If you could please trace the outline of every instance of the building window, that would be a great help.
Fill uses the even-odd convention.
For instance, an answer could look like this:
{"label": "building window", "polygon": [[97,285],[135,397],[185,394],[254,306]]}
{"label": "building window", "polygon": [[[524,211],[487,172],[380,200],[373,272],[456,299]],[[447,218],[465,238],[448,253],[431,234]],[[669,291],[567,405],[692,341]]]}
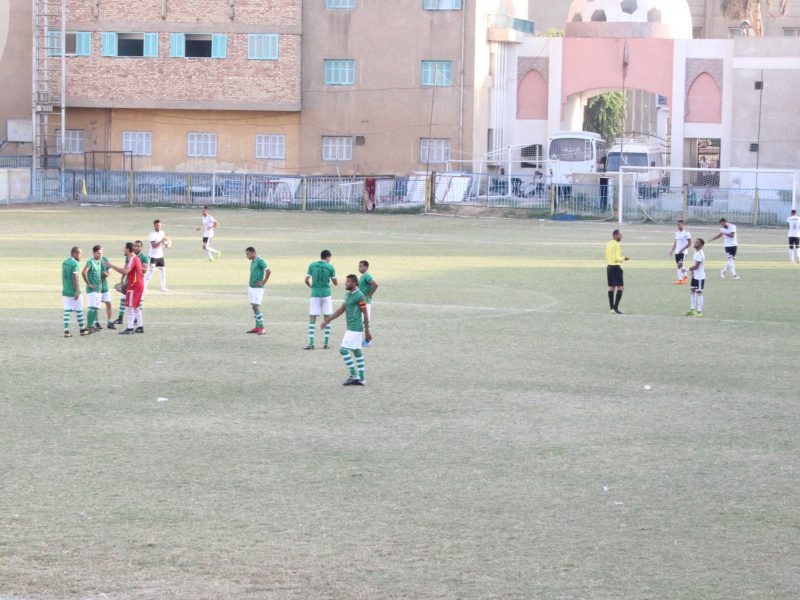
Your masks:
{"label": "building window", "polygon": [[692,35],[693,39],[703,39],[704,37],[704,28],[702,27],[693,27],[692,30]]}
{"label": "building window", "polygon": [[62,136],[62,130],[58,129],[56,136],[56,152],[59,154],[84,154],[84,130],[66,130],[66,135]]}
{"label": "building window", "polygon": [[170,33],[170,57],[177,58],[210,58],[223,59],[227,57],[227,34],[199,34]]}
{"label": "building window", "polygon": [[[91,54],[91,32],[65,32],[65,56],[87,56]],[[61,52],[61,31],[49,31],[47,38],[47,52],[48,56],[60,56]]]}
{"label": "building window", "polygon": [[270,159],[281,160],[285,159],[285,135],[273,134],[256,134],[256,144],[255,155],[257,159]]}
{"label": "building window", "polygon": [[785,37],[800,37],[800,27],[784,27],[782,30],[782,35]]}
{"label": "building window", "polygon": [[158,33],[125,33],[103,32],[101,35],[101,55],[113,57],[158,57]]}
{"label": "building window", "polygon": [[521,149],[521,156],[523,160],[521,163],[521,168],[526,168],[541,169],[543,165],[543,144],[534,144],[532,145],[526,146]]}
{"label": "building window", "polygon": [[278,60],[279,56],[279,34],[248,34],[247,39],[247,55],[248,59],[265,60]]}
{"label": "building window", "polygon": [[325,0],[326,9],[332,10],[345,9],[354,9],[356,5],[354,0]]}
{"label": "building window", "polygon": [[422,61],[421,76],[422,86],[451,86],[453,83],[453,76],[452,61],[427,61]]}
{"label": "building window", "polygon": [[330,85],[354,85],[355,81],[355,60],[345,59],[326,59],[324,62],[324,72],[325,84]]}
{"label": "building window", "polygon": [[192,132],[188,134],[187,157],[217,157],[217,133],[198,133]]}
{"label": "building window", "polygon": [[422,138],[420,142],[420,162],[425,164],[434,163],[444,163],[450,160],[450,139]]}
{"label": "building window", "polygon": [[741,26],[737,27],[728,27],[729,34],[729,38],[747,37],[747,30]]}
{"label": "building window", "polygon": [[347,161],[352,159],[352,137],[338,136],[323,136],[322,147],[322,156],[323,160],[334,161]]}
{"label": "building window", "polygon": [[124,131],[122,148],[124,152],[129,152],[134,156],[152,156],[152,132]]}
{"label": "building window", "polygon": [[462,7],[462,0],[423,0],[423,10],[460,10]]}

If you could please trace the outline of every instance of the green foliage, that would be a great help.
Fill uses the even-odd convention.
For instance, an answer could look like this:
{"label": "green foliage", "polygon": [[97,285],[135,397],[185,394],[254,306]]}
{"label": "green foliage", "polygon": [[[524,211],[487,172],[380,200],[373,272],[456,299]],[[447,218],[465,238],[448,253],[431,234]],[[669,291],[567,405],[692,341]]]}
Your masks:
{"label": "green foliage", "polygon": [[625,103],[625,95],[620,91],[612,91],[592,97],[585,108],[583,130],[595,132],[601,135],[609,145],[613,143],[614,138],[622,136],[623,131]]}
{"label": "green foliage", "polygon": [[544,34],[544,37],[564,37],[564,31],[558,29],[553,27],[549,28],[548,28]]}

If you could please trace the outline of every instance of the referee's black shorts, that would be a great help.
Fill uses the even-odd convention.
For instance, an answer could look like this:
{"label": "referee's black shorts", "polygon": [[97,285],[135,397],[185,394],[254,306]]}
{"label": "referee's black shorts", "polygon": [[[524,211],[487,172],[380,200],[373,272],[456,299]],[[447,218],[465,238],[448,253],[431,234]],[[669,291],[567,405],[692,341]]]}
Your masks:
{"label": "referee's black shorts", "polygon": [[607,265],[607,278],[609,287],[624,287],[623,275],[623,271],[621,266],[615,265]]}

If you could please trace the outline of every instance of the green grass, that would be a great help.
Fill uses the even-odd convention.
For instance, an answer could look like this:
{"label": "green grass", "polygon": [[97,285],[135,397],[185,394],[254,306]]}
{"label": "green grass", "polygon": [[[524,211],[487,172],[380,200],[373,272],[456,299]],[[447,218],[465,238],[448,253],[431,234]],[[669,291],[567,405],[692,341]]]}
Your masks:
{"label": "green grass", "polygon": [[[1,211],[0,278],[2,492],[0,496],[0,598],[220,599],[399,598],[797,598],[800,593],[797,360],[800,322],[796,303],[800,269],[788,264],[784,232],[740,230],[740,281],[718,279],[723,256],[719,240],[706,249],[710,262],[704,320],[687,319],[688,289],[672,285],[671,227],[624,226],[627,266],[622,318],[608,315],[602,252],[613,225],[435,217],[218,211],[220,262],[208,263],[199,249],[199,213],[171,209],[59,208]],[[145,334],[124,338],[107,331],[87,338],[62,339],[59,265],[72,245],[104,244],[112,261],[119,260],[124,241],[146,237],[153,218],[161,218],[175,245],[167,253],[169,295],[151,291],[145,300]],[[367,257],[380,287],[374,310],[374,346],[366,352],[368,388],[341,387],[347,374],[337,350],[306,352],[306,266],[327,246],[341,279]],[[243,335],[253,324],[246,296],[248,265],[242,250],[252,243],[274,270],[264,299],[268,336]],[[334,346],[343,332],[343,320],[334,322]],[[710,239],[712,230],[691,230]]]}

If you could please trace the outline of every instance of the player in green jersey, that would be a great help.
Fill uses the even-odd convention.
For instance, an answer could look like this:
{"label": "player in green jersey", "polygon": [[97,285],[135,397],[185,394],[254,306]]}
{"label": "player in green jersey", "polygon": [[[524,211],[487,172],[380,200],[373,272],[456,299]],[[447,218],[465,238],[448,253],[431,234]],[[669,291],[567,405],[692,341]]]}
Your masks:
{"label": "player in green jersey", "polygon": [[[358,288],[365,296],[367,304],[367,314],[371,320],[371,310],[372,298],[378,288],[378,284],[373,277],[368,271],[369,267],[369,262],[366,260],[361,260],[358,266],[358,270],[361,275],[358,284]],[[369,346],[370,342],[366,340],[362,343],[365,347]]]}
{"label": "player in green jersey", "polygon": [[[108,266],[109,262],[107,257],[103,256],[101,259],[101,275],[102,279],[101,290],[101,301],[105,304],[107,319],[107,329],[116,329],[112,314],[112,304],[108,281],[110,270]],[[102,329],[98,320],[95,324],[95,328],[98,330]]]}
{"label": "player in green jersey", "polygon": [[102,273],[103,268],[102,261],[102,246],[96,245],[92,249],[93,253],[92,256],[86,263],[82,271],[82,276],[86,285],[86,289],[88,310],[88,321],[87,325],[88,329],[94,331],[94,326],[97,319],[100,304],[102,295],[101,291],[103,278]]}
{"label": "player in green jersey", "polygon": [[[325,328],[334,320],[344,313],[346,317],[347,328],[340,347],[340,353],[350,373],[350,377],[342,385],[366,385],[365,378],[365,365],[362,347],[363,340],[371,341],[372,337],[369,328],[369,318],[365,296],[358,288],[358,276],[351,274],[346,277],[345,285],[346,291],[343,304],[332,315],[325,317],[321,324],[321,328]],[[351,351],[355,358],[351,355]]]}
{"label": "player in green jersey", "polygon": [[72,337],[69,329],[71,317],[71,313],[75,312],[81,335],[83,336],[92,333],[85,326],[82,298],[79,281],[79,274],[81,270],[79,261],[82,256],[82,251],[80,247],[76,246],[71,248],[70,257],[64,260],[61,267],[62,283],[63,315],[64,337]]}
{"label": "player in green jersey", "polygon": [[[321,315],[328,317],[333,312],[332,305],[331,284],[338,285],[335,269],[330,263],[332,255],[329,250],[323,250],[320,255],[320,260],[309,265],[305,279],[305,283],[311,290],[311,295],[309,307],[309,322],[308,326],[309,344],[303,349],[312,351],[315,346],[315,325],[317,317]],[[330,324],[324,328],[324,342],[323,349],[329,349],[329,340],[331,331]]]}
{"label": "player in green jersey", "polygon": [[[134,243],[134,252],[139,257],[142,264],[143,272],[148,272],[149,258],[143,251],[143,244],[141,240],[136,240]],[[119,305],[118,317],[115,323],[118,324],[123,324],[123,316],[125,315],[126,305],[125,295],[122,295]],[[140,309],[143,309],[143,297],[140,303]],[[124,259],[123,264],[127,263],[127,259]],[[123,277],[121,281],[125,282],[125,277]]]}
{"label": "player in green jersey", "polygon": [[245,250],[246,256],[251,261],[248,294],[248,298],[254,314],[255,322],[255,328],[246,332],[263,336],[264,332],[263,314],[261,308],[264,292],[264,287],[272,272],[265,261],[261,257],[257,255],[255,248],[251,246]]}

